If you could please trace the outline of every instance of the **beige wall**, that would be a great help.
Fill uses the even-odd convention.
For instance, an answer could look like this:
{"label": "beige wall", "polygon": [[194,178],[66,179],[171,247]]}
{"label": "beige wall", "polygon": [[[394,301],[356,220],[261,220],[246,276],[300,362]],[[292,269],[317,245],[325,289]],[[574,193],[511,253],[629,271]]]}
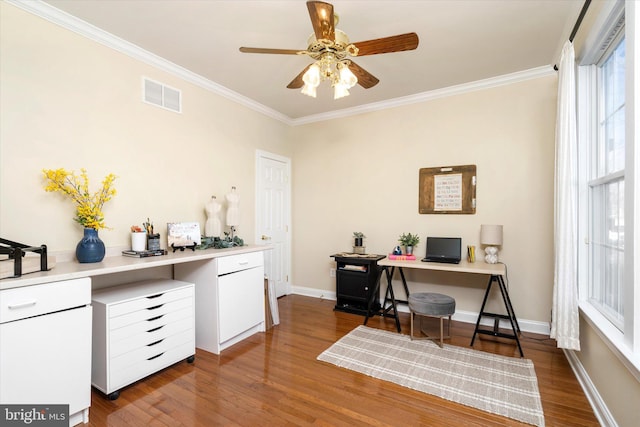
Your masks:
{"label": "beige wall", "polygon": [[575,353],[604,402],[619,427],[630,427],[638,425],[638,402],[640,402],[640,384],[618,358],[607,346],[591,325],[581,315],[580,328],[580,337],[581,351]]}
{"label": "beige wall", "polygon": [[[119,194],[104,207],[106,223],[113,230],[101,230],[100,235],[108,247],[129,245],[129,226],[142,223],[148,216],[166,238],[166,222],[199,221],[203,228],[206,218],[204,207],[212,194],[221,199],[235,185],[241,197],[239,235],[253,244],[254,226],[255,149],[260,149],[286,156],[292,155],[285,125],[242,106],[16,8],[0,1],[0,76],[1,81],[0,152],[0,237],[32,244],[46,243],[52,251],[73,250],[82,235],[82,228],[73,221],[74,206],[70,200],[56,193],[46,193],[43,189],[42,169],[64,168],[71,170],[87,169],[93,190],[97,190],[105,175],[112,172],[119,177],[114,184]],[[182,90],[183,114],[178,114],[141,102],[142,75]]]}
{"label": "beige wall", "polygon": [[[293,129],[294,153],[294,215],[293,274],[296,285],[335,291],[335,280],[329,277],[329,269],[335,265],[328,255],[351,249],[353,231],[365,232],[367,252],[388,254],[397,243],[397,237],[404,232],[418,233],[421,238],[416,255],[424,256],[426,235],[461,236],[465,245],[479,245],[480,224],[504,224],[504,243],[500,259],[507,264],[512,302],[519,318],[543,322],[549,322],[553,276],[553,212],[554,136],[557,77],[552,76],[354,117],[309,125]],[[418,213],[418,177],[420,168],[473,164],[477,167],[477,210],[475,215],[426,215]],[[433,283],[429,288],[453,295],[457,300],[457,309],[478,312],[487,279],[475,276],[409,272],[408,280]],[[423,285],[416,283],[410,286],[417,290]],[[450,281],[460,286],[446,286]]]}

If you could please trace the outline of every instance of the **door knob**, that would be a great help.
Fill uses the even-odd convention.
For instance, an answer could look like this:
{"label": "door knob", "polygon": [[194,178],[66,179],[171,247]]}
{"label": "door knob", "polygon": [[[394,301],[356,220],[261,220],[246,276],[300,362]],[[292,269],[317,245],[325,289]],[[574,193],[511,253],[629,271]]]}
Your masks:
{"label": "door knob", "polygon": [[263,240],[270,240],[271,238],[270,236],[262,235],[261,238]]}

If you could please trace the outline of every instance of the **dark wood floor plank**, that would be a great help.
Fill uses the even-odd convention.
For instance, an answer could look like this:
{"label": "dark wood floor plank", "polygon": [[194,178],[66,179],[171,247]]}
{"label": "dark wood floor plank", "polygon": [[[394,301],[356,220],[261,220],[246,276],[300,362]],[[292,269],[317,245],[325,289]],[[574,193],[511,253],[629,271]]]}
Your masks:
{"label": "dark wood floor plank", "polygon": [[[317,356],[337,340],[362,323],[364,317],[332,310],[335,302],[294,295],[278,299],[281,323],[266,333],[257,334],[217,355],[197,349],[195,363],[180,362],[122,390],[119,400],[110,401],[98,391],[93,390],[89,426],[223,426],[434,426],[523,426],[520,422],[454,403],[417,391],[318,361]],[[525,333],[522,338],[522,346],[526,357],[534,362],[547,426],[598,426],[597,420],[562,351],[555,347],[555,341],[540,335]],[[481,336],[474,345],[474,349],[514,357],[520,355],[513,341]],[[453,321],[451,344],[468,348],[473,330],[473,325]],[[392,319],[371,318],[367,326],[393,331],[396,327]],[[404,334],[409,330],[409,314],[399,313]]]}

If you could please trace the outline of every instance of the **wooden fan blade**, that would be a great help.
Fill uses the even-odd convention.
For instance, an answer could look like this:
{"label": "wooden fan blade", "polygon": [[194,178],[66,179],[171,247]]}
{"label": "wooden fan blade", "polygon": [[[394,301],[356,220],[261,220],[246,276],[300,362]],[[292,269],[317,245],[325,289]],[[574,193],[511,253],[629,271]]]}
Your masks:
{"label": "wooden fan blade", "polygon": [[298,89],[304,86],[303,76],[312,64],[310,64],[301,71],[287,86],[287,88],[292,89]]}
{"label": "wooden fan blade", "polygon": [[408,33],[399,35],[353,43],[359,50],[357,56],[361,56],[378,54],[412,50],[417,48],[419,41],[418,37],[416,33]]}
{"label": "wooden fan blade", "polygon": [[379,83],[379,79],[374,76],[352,61],[350,61],[349,68],[357,78],[359,83],[363,88],[367,89],[372,87]]}
{"label": "wooden fan blade", "polygon": [[250,53],[273,54],[298,54],[301,50],[280,49],[262,48],[244,47],[240,47],[239,50],[244,53]]}
{"label": "wooden fan blade", "polygon": [[316,38],[317,40],[324,39],[335,41],[335,34],[333,5],[319,1],[307,1],[307,6]]}

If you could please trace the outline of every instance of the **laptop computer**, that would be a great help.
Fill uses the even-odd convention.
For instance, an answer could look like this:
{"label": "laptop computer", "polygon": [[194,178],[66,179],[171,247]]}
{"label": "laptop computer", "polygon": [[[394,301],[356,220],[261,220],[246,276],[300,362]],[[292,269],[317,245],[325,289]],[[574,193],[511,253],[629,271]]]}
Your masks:
{"label": "laptop computer", "polygon": [[424,262],[459,263],[461,259],[461,238],[437,237],[427,237],[426,248],[426,256],[421,260]]}

